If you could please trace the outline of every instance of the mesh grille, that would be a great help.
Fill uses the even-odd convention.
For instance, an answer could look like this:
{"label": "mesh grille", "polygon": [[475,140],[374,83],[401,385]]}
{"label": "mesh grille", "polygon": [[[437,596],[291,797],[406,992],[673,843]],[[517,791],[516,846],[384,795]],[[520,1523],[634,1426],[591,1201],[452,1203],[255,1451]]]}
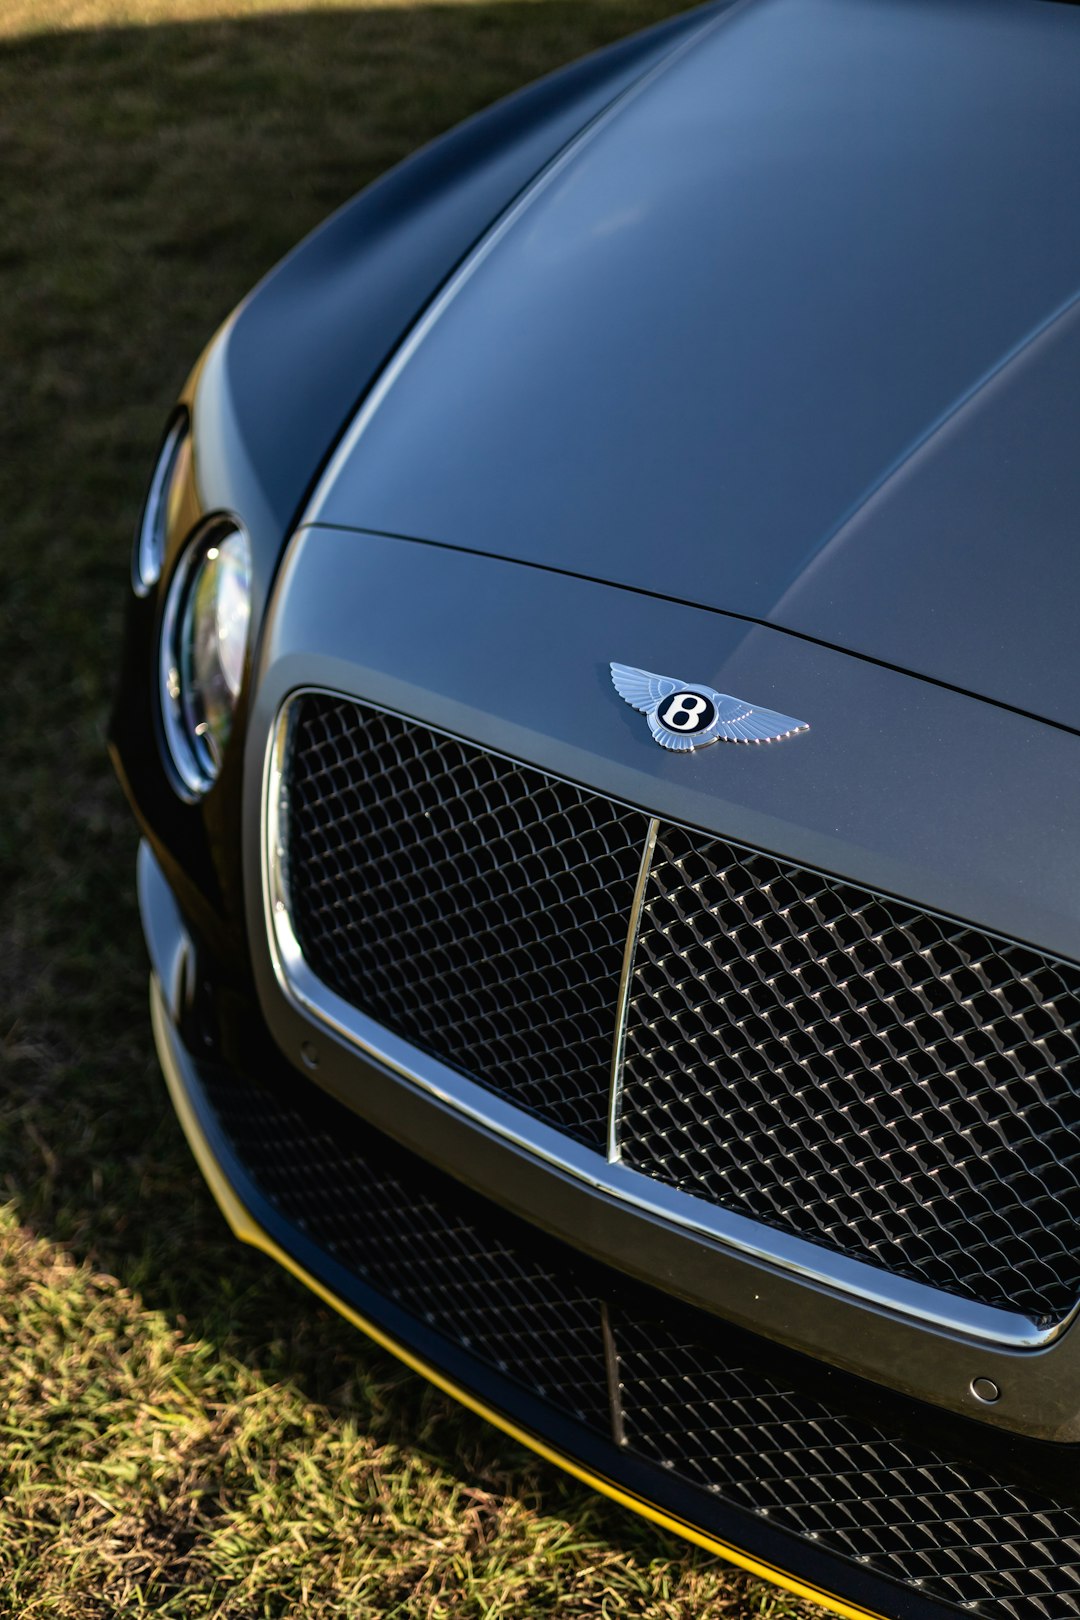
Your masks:
{"label": "mesh grille", "polygon": [[1067,1314],[1080,1293],[1080,970],[780,861],[669,826],[661,830],[646,898],[633,978],[620,1130],[624,1160],[641,1171],[727,1207],[950,1292],[1051,1320]]}
{"label": "mesh grille", "polygon": [[208,1089],[211,1101],[237,1155],[274,1205],[342,1264],[413,1317],[560,1410],[603,1431],[610,1423],[599,1303],[564,1273],[557,1278],[545,1264],[502,1241],[497,1220],[476,1221],[476,1202],[464,1190],[339,1109],[325,1106],[308,1115],[261,1088],[257,1091],[222,1073]]}
{"label": "mesh grille", "polygon": [[738,1507],[767,1516],[775,1527],[810,1537],[824,1549],[857,1561],[938,1601],[977,1606],[978,1613],[1018,1620],[1059,1620],[1080,1614],[1080,1513],[998,1480],[981,1468],[936,1455],[924,1446],[892,1437],[747,1364],[670,1332],[662,1323],[614,1318],[627,1442],[631,1449]]}
{"label": "mesh grille", "polygon": [[[1051,1323],[1068,1315],[1080,1297],[1080,969],[782,861],[667,825],[658,836],[631,985],[620,1135],[624,1163],[681,1190],[935,1288]],[[586,1145],[603,1152],[619,974],[647,822],[645,816],[473,746],[346,700],[316,694],[297,700],[287,769],[286,844],[292,923],[309,966],[332,990],[385,1027]]]}
{"label": "mesh grille", "polygon": [[292,734],[287,825],[289,889],[295,931],[309,965],[331,989],[378,1022],[587,1145],[603,1149],[618,983],[647,821],[644,816],[480,749],[350,702],[310,695],[298,702]]}

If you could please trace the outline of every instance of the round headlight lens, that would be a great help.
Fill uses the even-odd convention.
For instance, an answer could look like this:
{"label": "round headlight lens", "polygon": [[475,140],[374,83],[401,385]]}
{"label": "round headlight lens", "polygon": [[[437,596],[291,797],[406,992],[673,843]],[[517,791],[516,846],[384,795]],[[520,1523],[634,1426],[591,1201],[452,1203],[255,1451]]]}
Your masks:
{"label": "round headlight lens", "polygon": [[181,460],[188,451],[188,423],[186,415],[181,415],[174,421],[167,434],[153,472],[136,539],[132,582],[137,593],[144,596],[157,582],[163,569],[168,531],[169,501]]}
{"label": "round headlight lens", "polygon": [[251,558],[248,537],[236,526],[220,526],[196,539],[181,562],[170,588],[163,625],[162,654],[162,707],[170,753],[185,786],[193,793],[205,792],[218,776],[225,751],[242,682],[251,612]]}

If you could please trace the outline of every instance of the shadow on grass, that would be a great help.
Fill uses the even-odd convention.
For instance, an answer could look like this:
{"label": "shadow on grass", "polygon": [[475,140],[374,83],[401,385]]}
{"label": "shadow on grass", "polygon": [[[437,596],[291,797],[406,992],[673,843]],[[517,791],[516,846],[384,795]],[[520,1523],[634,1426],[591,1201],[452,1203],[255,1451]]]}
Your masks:
{"label": "shadow on grass", "polygon": [[[441,130],[540,72],[679,9],[667,0],[585,0],[339,9],[187,24],[47,33],[51,0],[42,0],[32,36],[0,38],[0,158],[6,180],[0,222],[0,634],[5,670],[0,740],[0,1194],[31,1229],[113,1276],[192,1335],[339,1411],[351,1409],[405,1446],[418,1436],[439,1464],[511,1490],[540,1490],[547,1510],[581,1515],[585,1497],[402,1373],[268,1263],[234,1245],[199,1178],[166,1102],[149,1036],[145,961],[134,904],[135,832],[104,758],[103,735],[128,576],[130,535],[159,426],[192,359],[229,308],[286,248],[361,185]],[[654,1533],[603,1509],[604,1532],[659,1552]]]}

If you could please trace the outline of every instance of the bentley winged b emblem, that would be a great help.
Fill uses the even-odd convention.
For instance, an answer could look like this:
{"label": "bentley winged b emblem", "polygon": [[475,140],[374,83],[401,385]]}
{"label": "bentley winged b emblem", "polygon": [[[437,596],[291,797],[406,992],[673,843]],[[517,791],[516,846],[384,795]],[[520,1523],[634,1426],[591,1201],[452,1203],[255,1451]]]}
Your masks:
{"label": "bentley winged b emblem", "polygon": [[705,686],[695,685],[613,662],[610,666],[614,687],[628,704],[647,715],[651,735],[660,745],[671,750],[692,751],[719,741],[746,744],[771,743],[810,729],[809,724],[772,710],[755,706]]}

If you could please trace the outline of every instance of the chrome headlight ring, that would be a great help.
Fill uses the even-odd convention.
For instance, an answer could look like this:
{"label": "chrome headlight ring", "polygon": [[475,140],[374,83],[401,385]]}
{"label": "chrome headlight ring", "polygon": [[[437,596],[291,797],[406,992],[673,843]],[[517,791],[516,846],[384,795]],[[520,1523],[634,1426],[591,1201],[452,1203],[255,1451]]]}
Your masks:
{"label": "chrome headlight ring", "polygon": [[159,681],[161,712],[168,754],[183,790],[191,799],[204,795],[218,778],[243,680],[251,615],[251,547],[246,533],[235,520],[223,517],[204,523],[186,546],[168,588],[159,641]]}

